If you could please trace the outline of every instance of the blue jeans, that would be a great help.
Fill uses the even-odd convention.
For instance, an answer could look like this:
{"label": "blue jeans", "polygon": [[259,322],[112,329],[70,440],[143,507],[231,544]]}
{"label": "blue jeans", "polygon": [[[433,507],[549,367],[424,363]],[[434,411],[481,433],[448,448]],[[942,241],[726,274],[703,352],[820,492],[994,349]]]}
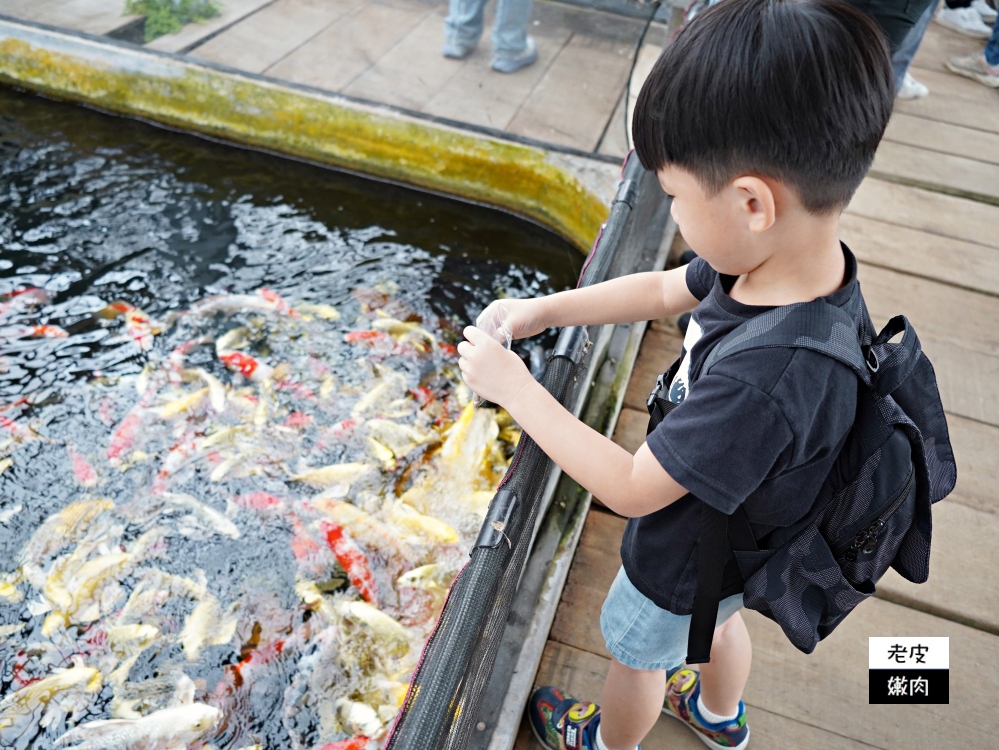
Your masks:
{"label": "blue jeans", "polygon": [[898,48],[892,56],[892,62],[896,91],[901,87],[906,73],[918,49],[938,6],[938,2],[931,2],[915,25],[911,28]]}
{"label": "blue jeans", "polygon": [[[493,57],[499,59],[513,59],[524,53],[527,43],[527,29],[534,0],[498,0],[492,35],[492,49]],[[485,0],[450,0],[449,14],[445,22],[445,31],[448,42],[464,48],[471,48],[477,43],[483,32]]]}
{"label": "blue jeans", "polygon": [[999,65],[999,16],[994,23],[991,36],[986,45],[984,52],[986,60],[989,65]]}

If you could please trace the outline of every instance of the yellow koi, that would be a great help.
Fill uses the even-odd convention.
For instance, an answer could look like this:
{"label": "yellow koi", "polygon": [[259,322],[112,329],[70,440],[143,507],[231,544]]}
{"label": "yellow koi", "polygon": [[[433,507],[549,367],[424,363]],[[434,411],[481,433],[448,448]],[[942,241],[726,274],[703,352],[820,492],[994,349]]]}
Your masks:
{"label": "yellow koi", "polygon": [[301,303],[295,307],[301,313],[314,316],[324,320],[333,321],[339,319],[340,314],[333,306],[326,304]]}
{"label": "yellow koi", "polygon": [[209,594],[204,597],[187,617],[179,638],[188,662],[197,660],[203,647],[207,645],[221,645],[229,643],[235,633],[237,621],[232,608],[227,613],[223,611],[217,598]]}
{"label": "yellow koi", "polygon": [[404,502],[396,501],[390,508],[387,519],[393,524],[404,529],[428,542],[445,545],[458,543],[459,536],[456,530],[448,524],[435,518],[420,513]]}
{"label": "yellow koi", "polygon": [[19,718],[25,718],[41,712],[59,695],[68,691],[81,691],[87,694],[98,694],[103,686],[101,674],[97,669],[78,664],[7,695],[0,703],[0,730],[12,727]]}
{"label": "yellow koi", "polygon": [[162,419],[169,419],[198,409],[208,395],[209,389],[206,387],[180,397],[169,402],[160,408],[159,414]]}
{"label": "yellow koi", "polygon": [[373,467],[369,464],[356,462],[352,463],[335,464],[319,468],[309,469],[297,474],[288,472],[292,479],[317,487],[326,488],[338,485],[349,485],[367,474]]}

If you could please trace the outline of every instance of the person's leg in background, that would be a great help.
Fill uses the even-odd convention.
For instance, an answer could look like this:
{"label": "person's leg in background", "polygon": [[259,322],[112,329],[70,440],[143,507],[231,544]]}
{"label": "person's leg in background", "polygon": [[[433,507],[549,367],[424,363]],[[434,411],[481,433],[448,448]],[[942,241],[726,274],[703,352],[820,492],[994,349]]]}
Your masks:
{"label": "person's leg in background", "polygon": [[950,71],[975,80],[987,86],[994,88],[999,88],[999,17],[994,22],[989,39],[982,53],[965,57],[952,57],[947,61],[946,66]]}
{"label": "person's leg in background", "polygon": [[449,7],[449,13],[445,21],[445,44],[443,50],[443,55],[448,58],[461,59],[466,57],[473,51],[483,32],[485,0],[450,0]]}
{"label": "person's leg in background", "polygon": [[929,94],[929,89],[910,75],[908,70],[919,47],[936,10],[937,2],[933,1],[925,10],[919,20],[910,30],[902,43],[892,56],[892,62],[896,88],[896,94],[899,99],[916,99],[921,98]]}
{"label": "person's leg in background", "polygon": [[940,25],[969,37],[975,38],[988,39],[991,32],[990,26],[996,20],[996,13],[985,0],[945,0],[945,4],[940,10],[936,17],[936,21]]}
{"label": "person's leg in background", "polygon": [[536,42],[526,33],[533,6],[533,0],[498,0],[497,10],[492,33],[492,60],[491,67],[498,72],[511,73],[535,62],[537,58]]}

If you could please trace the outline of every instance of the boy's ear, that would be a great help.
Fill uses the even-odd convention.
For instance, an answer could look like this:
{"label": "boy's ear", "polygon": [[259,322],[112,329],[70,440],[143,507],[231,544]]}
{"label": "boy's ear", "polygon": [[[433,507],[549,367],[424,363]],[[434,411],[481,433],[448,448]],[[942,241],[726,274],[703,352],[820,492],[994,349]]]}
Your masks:
{"label": "boy's ear", "polygon": [[774,192],[766,181],[758,177],[750,175],[745,175],[734,179],[731,185],[736,191],[739,208],[747,220],[747,228],[752,232],[757,233],[765,231],[774,224],[776,217],[776,202]]}

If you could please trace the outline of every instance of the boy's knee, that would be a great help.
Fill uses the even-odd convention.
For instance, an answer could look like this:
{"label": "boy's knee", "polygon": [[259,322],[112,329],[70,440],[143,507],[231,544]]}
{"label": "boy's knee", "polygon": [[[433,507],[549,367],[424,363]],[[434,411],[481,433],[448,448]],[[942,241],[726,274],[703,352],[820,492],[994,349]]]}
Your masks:
{"label": "boy's knee", "polygon": [[740,613],[736,612],[723,623],[716,627],[713,642],[726,641],[730,641],[739,636],[745,631],[745,626]]}

